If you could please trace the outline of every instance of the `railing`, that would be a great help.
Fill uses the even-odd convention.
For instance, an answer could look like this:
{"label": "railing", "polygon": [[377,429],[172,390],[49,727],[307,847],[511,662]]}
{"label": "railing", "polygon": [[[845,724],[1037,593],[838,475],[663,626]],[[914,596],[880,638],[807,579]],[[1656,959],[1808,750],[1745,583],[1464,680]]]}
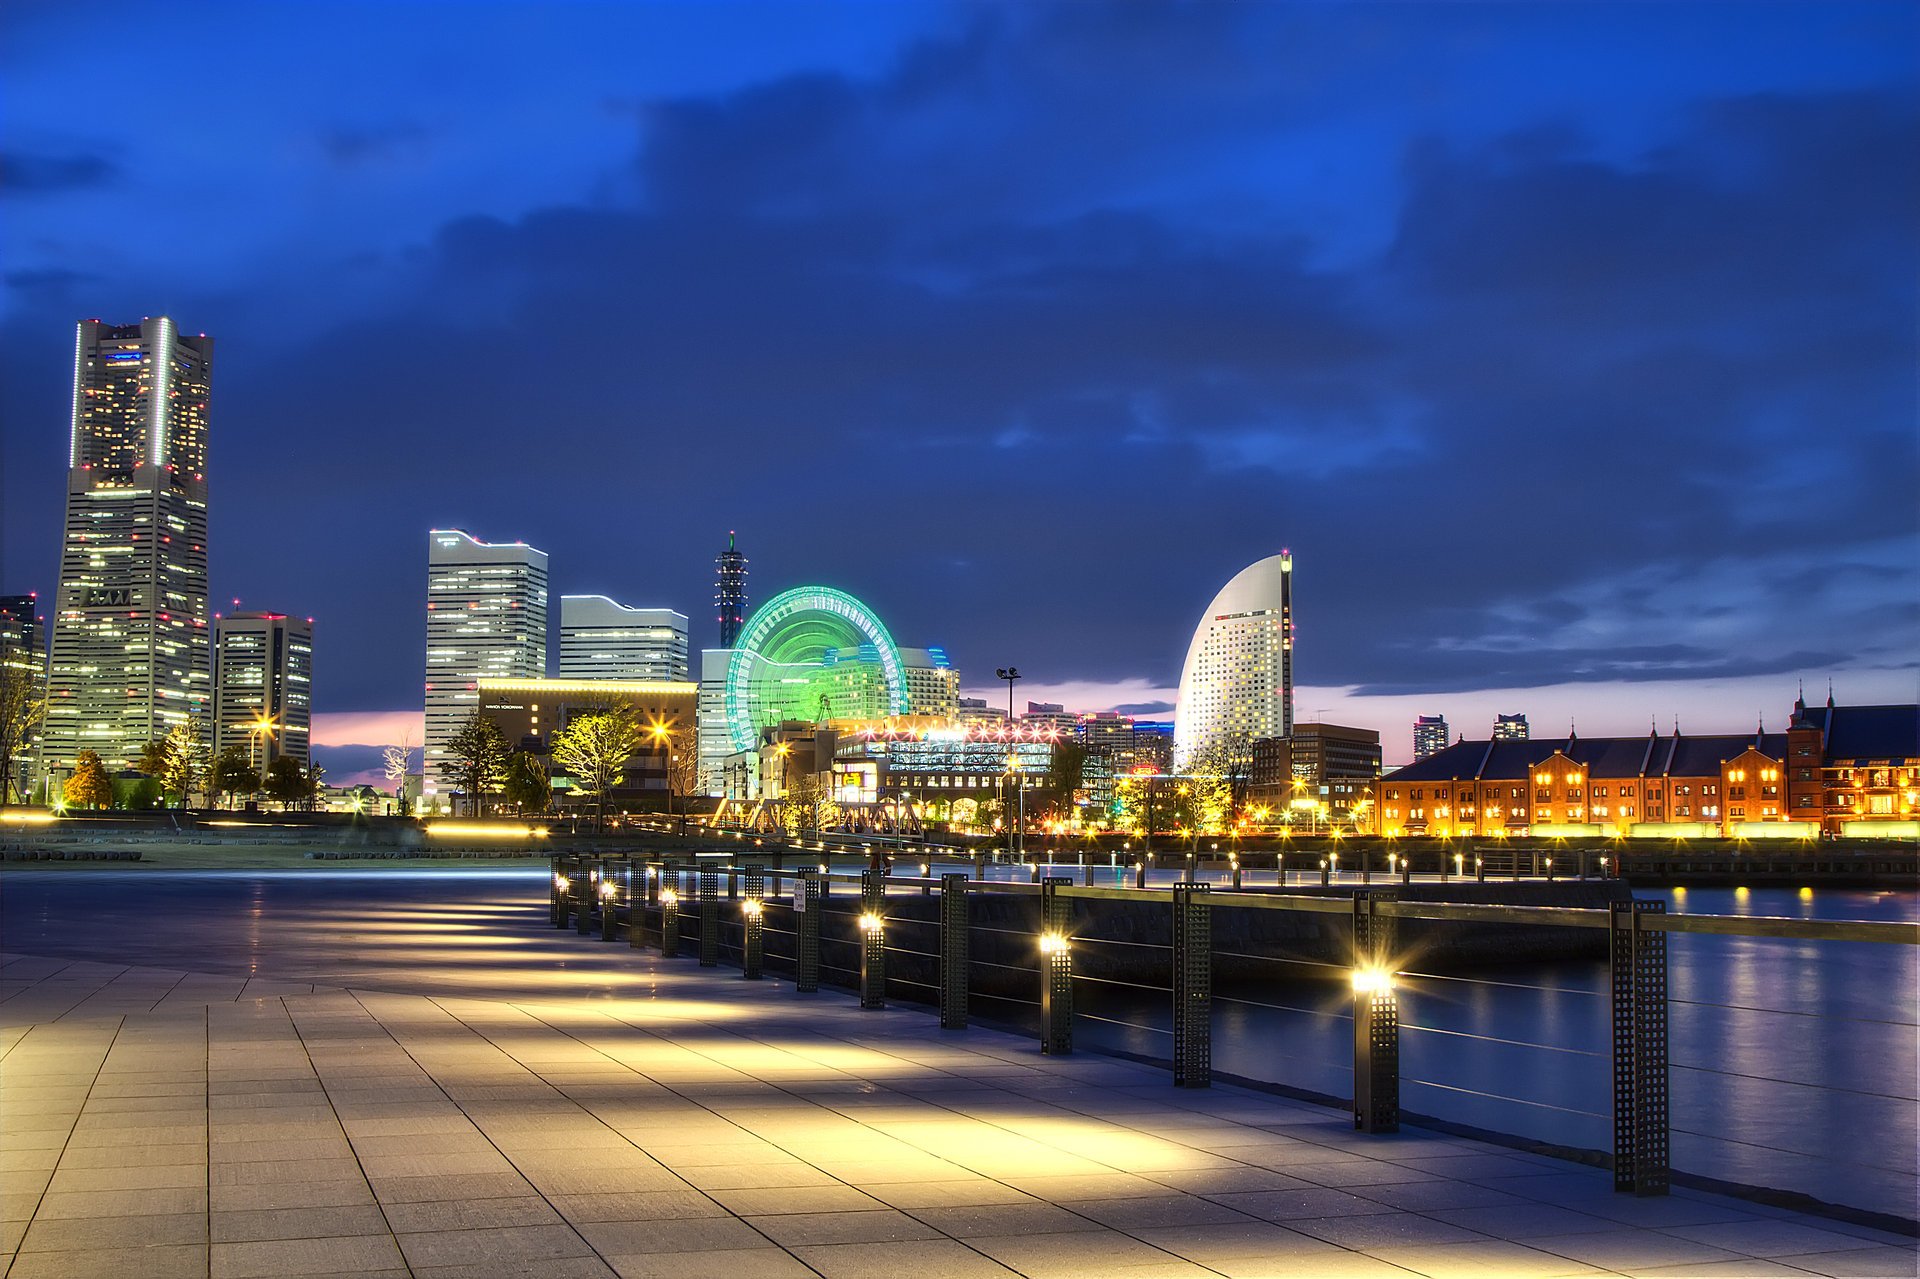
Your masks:
{"label": "railing", "polygon": [[[561,854],[553,859],[552,921],[615,940],[623,921],[628,942],[677,954],[689,929],[704,966],[729,956],[751,977],[774,965],[811,991],[823,980],[859,990],[862,1007],[880,1007],[889,994],[938,1006],[942,1026],[964,1028],[973,1005],[1036,1028],[1042,1052],[1071,1053],[1076,1023],[1122,1042],[1136,1055],[1169,1062],[1176,1086],[1207,1087],[1216,1072],[1214,1022],[1269,1018],[1289,1027],[1288,1046],[1301,1049],[1268,1082],[1323,1099],[1350,1101],[1356,1129],[1389,1133],[1399,1125],[1403,1088],[1423,1098],[1418,1118],[1485,1132],[1488,1106],[1519,1107],[1581,1132],[1608,1131],[1607,1154],[1590,1142],[1550,1142],[1612,1166],[1617,1190],[1646,1196],[1666,1193],[1672,1139],[1805,1156],[1691,1113],[1676,1127],[1670,1098],[1673,1077],[1904,1105],[1910,1124],[1913,1098],[1881,1088],[1728,1069],[1726,1061],[1671,1059],[1669,1017],[1681,1009],[1686,1032],[1703,1009],[1912,1027],[1910,1008],[1879,1018],[1723,1003],[1669,990],[1668,938],[1682,936],[1914,946],[1920,926],[1904,923],[1668,914],[1663,903],[1618,898],[1602,908],[1406,900],[1397,876],[1347,892],[1293,893],[1269,884],[1180,882],[1168,888],[1095,884],[1039,873],[1036,882],[986,880],[950,869],[912,876],[743,866],[723,852],[689,863],[622,855]],[[1438,929],[1580,939],[1606,954],[1605,984],[1506,980],[1423,966],[1418,931]],[[1548,1007],[1580,1006],[1572,1035],[1539,1029],[1540,1039],[1487,1034],[1453,1015],[1465,999],[1514,996]],[[1535,1086],[1527,1097],[1446,1077],[1445,1064],[1466,1041],[1501,1057],[1530,1053],[1551,1065],[1521,1075]],[[1319,937],[1318,946],[1281,954],[1257,939],[1286,921]],[[1897,1194],[1864,1212],[1876,1224],[1912,1228]],[[1900,1175],[1863,1150],[1829,1161]]]}

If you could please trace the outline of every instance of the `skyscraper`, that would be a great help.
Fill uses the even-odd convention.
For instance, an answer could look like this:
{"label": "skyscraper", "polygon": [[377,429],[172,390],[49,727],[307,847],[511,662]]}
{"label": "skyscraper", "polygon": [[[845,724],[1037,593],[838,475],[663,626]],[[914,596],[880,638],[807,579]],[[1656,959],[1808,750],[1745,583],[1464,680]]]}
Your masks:
{"label": "skyscraper", "polygon": [[687,680],[689,676],[689,619],[684,615],[666,608],[631,608],[602,595],[564,595],[561,600],[558,676],[563,679]]}
{"label": "skyscraper", "polygon": [[735,533],[730,530],[727,549],[717,557],[716,597],[717,617],[719,623],[720,649],[731,649],[744,623],[746,599],[747,558],[735,548]]}
{"label": "skyscraper", "polygon": [[1497,714],[1492,736],[1494,740],[1528,740],[1530,736],[1530,728],[1527,716],[1523,713],[1517,714]]}
{"label": "skyscraper", "polygon": [[1293,724],[1293,624],[1291,610],[1291,553],[1283,548],[1282,553],[1258,561],[1239,572],[1216,594],[1194,632],[1180,678],[1173,764],[1182,770],[1214,747],[1228,741],[1291,736]]}
{"label": "skyscraper", "polygon": [[1416,718],[1413,732],[1414,758],[1417,762],[1445,749],[1450,744],[1449,727],[1444,716],[1422,716]]}
{"label": "skyscraper", "polygon": [[313,660],[312,621],[268,612],[237,612],[216,618],[214,650],[214,751],[233,746],[246,750],[255,768],[263,775],[273,760],[283,757],[295,759],[303,770],[309,768]]}
{"label": "skyscraper", "polygon": [[130,766],[146,742],[185,722],[205,723],[211,694],[207,559],[207,463],[212,341],[205,336],[180,336],[170,318],[159,317],[120,327],[88,319],[77,324],[66,511],[58,594],[55,600],[44,757],[49,776],[65,776],[82,749],[97,750],[111,772]]}
{"label": "skyscraper", "polygon": [[[25,682],[36,700],[44,694],[47,671],[44,629],[37,610],[37,594],[0,596],[0,669],[16,672]],[[10,777],[0,778],[0,801],[10,800],[14,795],[25,796],[30,788],[31,761],[43,736],[37,726],[12,757]],[[5,789],[9,780],[14,785],[12,792]]]}
{"label": "skyscraper", "polygon": [[447,757],[446,744],[479,708],[477,681],[482,678],[536,678],[544,676],[546,659],[548,555],[523,543],[489,544],[460,531],[435,529],[429,533],[424,778],[426,791],[436,792]]}

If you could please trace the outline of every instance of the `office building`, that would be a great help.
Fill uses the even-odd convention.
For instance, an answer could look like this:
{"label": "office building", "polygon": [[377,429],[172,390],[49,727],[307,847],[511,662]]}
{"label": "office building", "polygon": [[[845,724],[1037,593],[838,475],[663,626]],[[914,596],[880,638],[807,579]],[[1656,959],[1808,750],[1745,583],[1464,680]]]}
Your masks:
{"label": "office building", "polygon": [[58,590],[55,601],[44,751],[48,776],[63,779],[83,749],[97,751],[111,773],[132,766],[145,744],[182,724],[205,724],[211,701],[211,644],[207,586],[208,426],[212,339],[180,334],[171,320],[161,316],[122,326],[82,320],[76,329],[65,521]]}
{"label": "office building", "polygon": [[689,678],[689,618],[667,608],[630,608],[603,595],[562,595],[560,605],[559,677],[567,679],[669,680],[684,681]]}
{"label": "office building", "polygon": [[1061,739],[1074,740],[1078,739],[1081,715],[1066,712],[1063,705],[1058,703],[1042,703],[1029,701],[1027,705],[1025,714],[1020,717],[1020,726],[1028,730],[1051,734]]}
{"label": "office building", "polygon": [[1239,572],[1213,597],[1192,637],[1180,677],[1174,753],[1174,765],[1183,770],[1230,741],[1250,742],[1261,737],[1290,736],[1293,726],[1293,631],[1290,551],[1260,560]]}
{"label": "office building", "polygon": [[733,646],[744,624],[746,601],[747,558],[736,549],[734,532],[730,530],[727,549],[716,558],[717,573],[715,599],[719,629],[719,648],[729,649]]}
{"label": "office building", "polygon": [[446,745],[479,708],[478,681],[484,678],[538,679],[546,674],[548,555],[523,543],[484,543],[461,531],[437,529],[429,533],[424,771],[428,796],[444,788],[443,766],[447,763]]}
{"label": "office building", "polygon": [[1285,821],[1289,813],[1297,820],[1348,822],[1371,800],[1372,788],[1381,775],[1382,751],[1378,731],[1318,722],[1297,724],[1292,738],[1267,738],[1254,741],[1247,801],[1269,810],[1268,821]]}
{"label": "office building", "polygon": [[1836,706],[1830,697],[1824,708],[1795,702],[1787,731],[1698,736],[1652,732],[1642,737],[1463,741],[1387,775],[1377,785],[1378,830],[1388,835],[1481,836],[1508,834],[1674,839],[1691,837],[1788,838],[1920,838],[1920,705]]}
{"label": "office building", "polygon": [[959,673],[952,667],[947,654],[940,648],[903,648],[899,650],[907,686],[908,714],[952,718],[957,714],[959,706]]}
{"label": "office building", "polygon": [[216,752],[235,746],[245,750],[257,771],[263,774],[276,758],[293,758],[304,771],[309,767],[313,664],[313,622],[270,612],[238,612],[215,618],[213,747]]}
{"label": "office building", "polygon": [[1173,721],[1154,721],[1135,719],[1134,724],[1134,773],[1173,774],[1176,752],[1176,727]]}
{"label": "office building", "polygon": [[1416,717],[1413,733],[1414,761],[1423,760],[1446,749],[1450,743],[1449,726],[1444,716],[1421,716]]}
{"label": "office building", "polygon": [[1004,726],[1007,722],[1007,716],[1005,711],[988,703],[987,699],[959,697],[956,704],[955,718],[962,724],[968,726]]}
{"label": "office building", "polygon": [[698,790],[704,796],[726,795],[724,771],[727,758],[734,753],[727,725],[725,698],[727,671],[734,652],[730,649],[703,649],[702,653],[696,705],[698,753],[699,759]]}
{"label": "office building", "polygon": [[1494,740],[1528,740],[1530,736],[1530,728],[1526,714],[1499,714],[1496,718],[1492,736]]}

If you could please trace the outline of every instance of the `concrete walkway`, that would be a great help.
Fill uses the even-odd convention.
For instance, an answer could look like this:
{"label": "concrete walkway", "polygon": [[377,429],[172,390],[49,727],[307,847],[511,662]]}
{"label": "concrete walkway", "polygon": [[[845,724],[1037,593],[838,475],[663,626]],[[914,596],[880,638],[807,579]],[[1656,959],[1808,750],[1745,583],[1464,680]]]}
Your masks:
{"label": "concrete walkway", "polygon": [[[1354,1134],[1344,1114],[1230,1087],[1176,1092],[1163,1070],[1089,1055],[1046,1059],[1025,1039],[981,1028],[946,1034],[918,1010],[861,1011],[846,993],[797,996],[789,987],[538,929],[544,902],[530,902],[523,933],[486,942],[515,955],[498,997],[479,997],[487,972],[459,958],[475,941],[456,932],[416,968],[356,974],[351,987],[17,954],[0,956],[0,1135],[7,1279],[116,1275],[727,1276],[826,1276],[1525,1275],[1914,1275],[1916,1248],[1908,1238],[1686,1191],[1653,1201],[1613,1195],[1606,1173],[1417,1130],[1372,1139]],[[612,989],[573,996],[586,960]]]}

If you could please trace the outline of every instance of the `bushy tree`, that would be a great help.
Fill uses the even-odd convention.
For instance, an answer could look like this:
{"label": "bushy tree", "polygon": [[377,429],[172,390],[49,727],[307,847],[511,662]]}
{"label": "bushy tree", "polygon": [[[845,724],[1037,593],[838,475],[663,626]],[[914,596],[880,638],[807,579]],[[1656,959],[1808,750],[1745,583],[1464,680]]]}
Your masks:
{"label": "bushy tree", "polygon": [[508,746],[498,725],[476,710],[465,724],[447,743],[447,760],[443,767],[444,780],[468,796],[469,813],[477,817],[484,812],[485,796],[500,785],[508,754]]}
{"label": "bushy tree", "polygon": [[268,797],[282,804],[283,810],[311,799],[314,792],[313,783],[295,758],[282,755],[269,764],[264,780],[263,789]]}
{"label": "bushy tree", "polygon": [[512,754],[506,763],[502,788],[503,799],[523,814],[545,812],[551,805],[552,786],[545,764],[538,756],[523,751]]}
{"label": "bushy tree", "polygon": [[111,806],[114,798],[113,785],[97,752],[87,748],[79,753],[74,773],[66,779],[63,790],[64,800],[69,807],[104,808]]}
{"label": "bushy tree", "polygon": [[214,756],[207,770],[207,790],[213,794],[226,794],[230,808],[240,794],[252,795],[260,789],[262,779],[252,765],[248,750],[238,745],[230,745]]}
{"label": "bushy tree", "polygon": [[159,776],[165,790],[178,796],[181,807],[191,806],[191,794],[197,780],[203,780],[207,775],[211,757],[210,749],[196,724],[180,723],[173,728],[166,739],[168,749]]}
{"label": "bushy tree", "polygon": [[643,748],[647,736],[628,711],[617,708],[578,715],[551,740],[551,755],[555,763],[571,777],[582,792],[596,798],[596,830],[603,821],[606,794],[619,785],[633,756]]}
{"label": "bushy tree", "polygon": [[841,809],[833,798],[828,780],[820,774],[805,773],[797,776],[781,798],[781,823],[790,836],[822,830],[840,824],[842,819]]}

